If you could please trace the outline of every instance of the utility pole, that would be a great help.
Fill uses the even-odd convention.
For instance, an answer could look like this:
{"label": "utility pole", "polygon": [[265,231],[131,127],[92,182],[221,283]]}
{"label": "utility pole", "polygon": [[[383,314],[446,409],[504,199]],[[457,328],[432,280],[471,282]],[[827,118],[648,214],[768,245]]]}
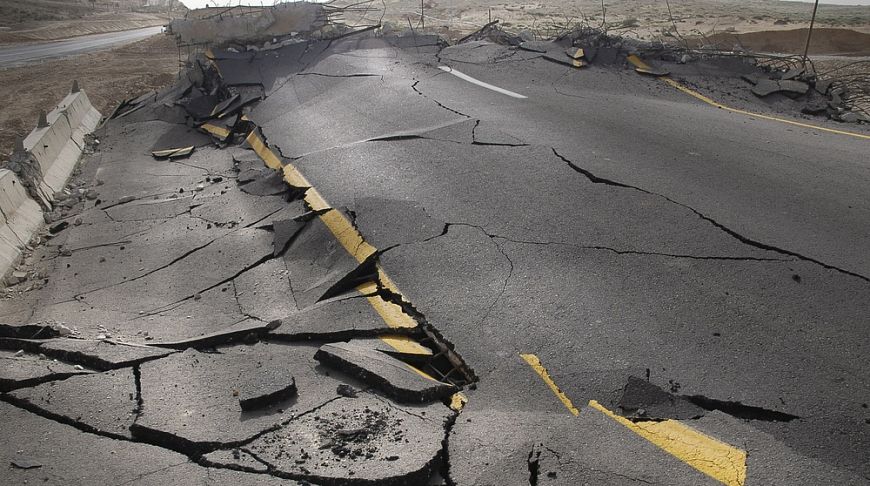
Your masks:
{"label": "utility pole", "polygon": [[424,8],[424,0],[421,0],[421,29],[424,30],[425,30]]}
{"label": "utility pole", "polygon": [[807,63],[808,57],[808,51],[810,44],[813,29],[817,11],[819,3],[819,0],[815,0],[815,2],[810,24],[807,36],[805,48],[803,56],[803,65],[805,69]]}

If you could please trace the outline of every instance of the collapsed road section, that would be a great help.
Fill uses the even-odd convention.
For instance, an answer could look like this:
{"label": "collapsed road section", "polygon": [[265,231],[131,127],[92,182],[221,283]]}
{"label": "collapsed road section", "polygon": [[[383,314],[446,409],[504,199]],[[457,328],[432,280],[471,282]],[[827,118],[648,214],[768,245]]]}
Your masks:
{"label": "collapsed road section", "polygon": [[[852,163],[866,147],[862,138],[821,131],[819,147],[785,123],[714,110],[658,82],[662,65],[635,70],[625,47],[569,41],[521,43],[490,28],[450,47],[438,36],[337,30],[244,46],[216,46],[193,55],[176,85],[123,103],[94,135],[99,144],[68,185],[93,196],[76,199],[25,263],[39,280],[15,287],[0,304],[0,415],[15,427],[0,449],[3,482],[159,484],[164,483],[472,485],[507,484],[867,484],[867,432],[867,329],[856,325],[868,313],[869,275],[857,231],[804,215],[849,213],[865,179]],[[826,175],[775,174],[768,166],[801,163],[826,151],[839,154]],[[759,181],[786,177],[794,188],[787,196],[754,190]],[[781,213],[729,213],[733,198],[761,207],[758,198]],[[838,198],[807,201],[820,185],[839,184]],[[706,125],[719,130],[700,142],[684,135]],[[746,147],[713,152],[737,135]],[[728,169],[732,185],[707,179]],[[753,153],[765,146],[766,166]],[[808,227],[790,223],[794,211]]]}

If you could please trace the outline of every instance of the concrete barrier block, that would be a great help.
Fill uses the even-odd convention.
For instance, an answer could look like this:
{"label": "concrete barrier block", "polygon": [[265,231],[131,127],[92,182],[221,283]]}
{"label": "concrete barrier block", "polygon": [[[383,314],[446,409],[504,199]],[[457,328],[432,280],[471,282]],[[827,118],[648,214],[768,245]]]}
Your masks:
{"label": "concrete barrier block", "polygon": [[14,173],[5,169],[0,169],[0,221],[0,269],[4,275],[15,263],[24,247],[32,236],[43,223],[42,212],[38,204],[29,197]]}
{"label": "concrete barrier block", "polygon": [[[68,94],[58,106],[45,116],[47,126],[35,128],[23,141],[24,149],[31,154],[38,164],[41,171],[41,180],[31,181],[49,198],[61,190],[78,162],[85,144],[85,136],[96,128],[102,116],[91,104],[84,90]],[[40,204],[32,199],[16,175],[8,170],[0,169],[0,274],[5,275],[17,261],[24,247],[44,221]]]}

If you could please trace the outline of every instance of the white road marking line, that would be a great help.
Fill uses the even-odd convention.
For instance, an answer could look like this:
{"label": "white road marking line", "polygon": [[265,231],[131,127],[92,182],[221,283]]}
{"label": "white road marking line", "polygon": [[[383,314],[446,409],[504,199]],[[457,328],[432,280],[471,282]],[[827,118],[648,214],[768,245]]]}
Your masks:
{"label": "white road marking line", "polygon": [[438,66],[441,70],[451,74],[459,78],[472,83],[499,93],[515,98],[522,99],[526,99],[527,97],[523,95],[483,82],[447,66]]}

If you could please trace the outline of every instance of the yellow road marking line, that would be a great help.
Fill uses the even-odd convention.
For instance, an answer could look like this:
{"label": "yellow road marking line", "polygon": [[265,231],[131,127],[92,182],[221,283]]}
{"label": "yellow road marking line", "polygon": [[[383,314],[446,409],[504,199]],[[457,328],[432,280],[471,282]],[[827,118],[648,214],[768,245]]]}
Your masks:
{"label": "yellow road marking line", "polygon": [[[269,149],[265,145],[261,138],[257,135],[255,131],[253,131],[246,137],[246,141],[260,158],[261,158],[268,167],[277,170],[281,170],[283,167],[281,160]],[[303,186],[295,186],[298,187],[305,187]]]}
{"label": "yellow road marking line", "polygon": [[221,138],[227,138],[230,134],[230,130],[210,123],[205,123],[200,127],[204,130],[208,132]]}
{"label": "yellow road marking line", "polygon": [[[748,111],[735,108],[719,103],[704,95],[696,91],[691,89],[669,77],[665,76],[660,78],[664,82],[676,89],[714,107],[738,114],[789,124],[795,126],[864,139],[870,140],[870,135],[824,127],[773,116]],[[627,60],[636,67],[642,69],[649,70],[652,68],[635,55],[628,55]]]}
{"label": "yellow road marking line", "polygon": [[[280,158],[270,149],[265,144],[256,131],[252,131],[245,140],[269,168],[283,171],[285,182],[294,187],[307,189],[303,198],[313,211],[324,211],[318,216],[341,244],[358,262],[363,263],[378,250],[367,242],[340,210],[335,210],[291,163],[283,164]],[[381,295],[368,295],[367,301],[390,328],[417,328],[417,322],[410,316],[403,312],[399,305],[386,301]],[[400,353],[421,354],[431,354],[431,350],[427,353],[426,348],[407,337],[383,336],[381,340]],[[397,288],[379,266],[378,274],[382,284],[393,292],[400,295]],[[377,283],[367,282],[356,287],[363,294],[374,294],[377,290]],[[422,376],[433,381],[440,381],[416,367],[406,364],[411,369]]]}
{"label": "yellow road marking line", "polygon": [[854,132],[829,128],[786,119],[747,111],[727,106],[717,102],[689,88],[670,78],[665,77],[661,79],[666,83],[682,92],[702,101],[714,107],[735,113],[788,124],[799,127],[813,129],[831,133],[856,137],[870,140],[870,135],[867,135]]}
{"label": "yellow road marking line", "polygon": [[678,421],[670,420],[659,422],[633,422],[608,410],[593,399],[588,405],[597,410],[678,459],[710,477],[728,486],[744,486],[746,478],[746,452],[708,436]]}
{"label": "yellow road marking line", "polygon": [[575,416],[579,416],[579,410],[575,407],[571,401],[559,388],[552,379],[547,371],[543,366],[539,358],[533,354],[520,354],[520,355],[542,379],[549,387],[556,396],[571,413]]}
{"label": "yellow road marking line", "polygon": [[433,354],[432,350],[421,345],[408,336],[396,335],[398,336],[382,336],[380,339],[391,346],[399,353],[426,356],[432,356]]}

